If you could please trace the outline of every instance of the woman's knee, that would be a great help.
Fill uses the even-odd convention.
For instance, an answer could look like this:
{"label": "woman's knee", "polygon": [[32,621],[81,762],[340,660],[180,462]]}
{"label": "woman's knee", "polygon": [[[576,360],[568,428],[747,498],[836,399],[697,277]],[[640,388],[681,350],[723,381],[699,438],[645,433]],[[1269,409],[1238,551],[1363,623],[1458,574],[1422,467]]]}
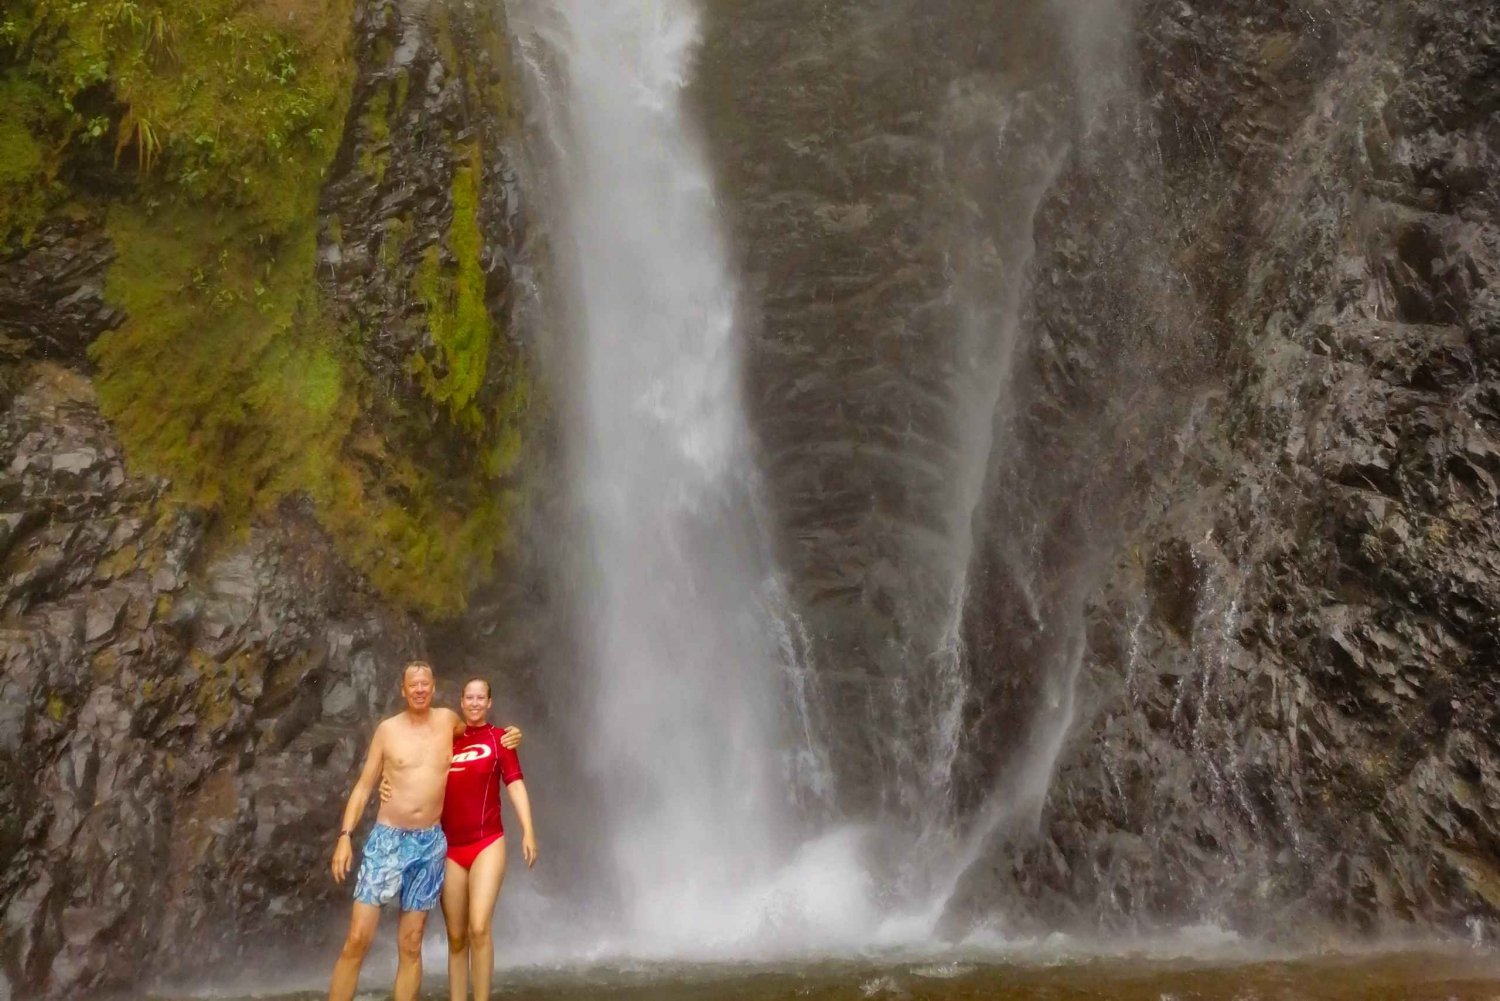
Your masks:
{"label": "woman's knee", "polygon": [[468,936],[471,940],[489,943],[491,934],[491,918],[471,918],[468,929]]}
{"label": "woman's knee", "polygon": [[448,936],[449,949],[450,953],[460,953],[465,952],[468,948],[470,939],[467,930],[460,928],[456,929],[450,928]]}

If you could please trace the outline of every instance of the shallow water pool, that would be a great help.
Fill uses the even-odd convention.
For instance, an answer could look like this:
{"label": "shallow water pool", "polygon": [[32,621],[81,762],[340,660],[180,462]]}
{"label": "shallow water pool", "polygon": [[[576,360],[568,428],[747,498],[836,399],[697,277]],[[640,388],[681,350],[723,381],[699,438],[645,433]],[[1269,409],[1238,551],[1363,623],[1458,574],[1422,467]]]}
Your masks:
{"label": "shallow water pool", "polygon": [[[1115,958],[1028,965],[951,960],[889,964],[829,963],[795,967],[642,965],[633,967],[528,972],[501,976],[493,996],[508,1001],[579,1001],[605,997],[630,1001],[880,1001],[1267,1001],[1500,1001],[1500,958],[1490,953],[1454,951],[1360,956],[1337,956],[1243,963]],[[236,995],[261,1001],[318,1001],[321,990],[289,993]],[[447,1001],[446,983],[429,974],[423,1001]],[[386,991],[362,992],[357,1001],[379,1001],[389,996]],[[179,996],[154,996],[150,1001],[183,1001]]]}

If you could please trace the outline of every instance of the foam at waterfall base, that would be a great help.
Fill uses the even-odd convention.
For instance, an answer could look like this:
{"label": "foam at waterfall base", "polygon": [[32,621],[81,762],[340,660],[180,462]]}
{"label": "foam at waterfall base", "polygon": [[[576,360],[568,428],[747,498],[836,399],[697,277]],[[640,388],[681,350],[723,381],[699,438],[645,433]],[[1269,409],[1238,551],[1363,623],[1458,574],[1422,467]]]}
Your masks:
{"label": "foam at waterfall base", "polygon": [[[1057,933],[1039,936],[1016,936],[1002,931],[1002,921],[979,922],[960,938],[947,938],[942,931],[946,897],[905,897],[871,872],[868,848],[877,832],[867,826],[847,825],[807,842],[789,856],[786,864],[756,883],[714,896],[632,901],[603,923],[598,914],[565,910],[576,905],[546,897],[528,886],[508,886],[497,924],[497,959],[505,967],[561,970],[592,967],[643,971],[657,966],[741,964],[780,967],[829,961],[872,960],[929,963],[1064,963],[1101,957],[1184,958],[1236,961],[1268,958],[1270,949],[1210,923],[1193,924],[1152,936],[1129,938],[1085,938]],[[443,940],[431,937],[429,961],[442,962]]]}
{"label": "foam at waterfall base", "polygon": [[497,952],[504,962],[547,966],[620,962],[773,962],[862,953],[881,922],[877,888],[861,859],[867,830],[850,825],[803,845],[780,867],[762,879],[732,889],[705,878],[713,893],[681,893],[687,879],[656,895],[648,894],[625,901],[620,912],[601,922],[596,914],[580,914],[572,921],[559,911],[567,905],[525,890],[513,894],[507,886],[507,905],[513,916],[504,920]]}

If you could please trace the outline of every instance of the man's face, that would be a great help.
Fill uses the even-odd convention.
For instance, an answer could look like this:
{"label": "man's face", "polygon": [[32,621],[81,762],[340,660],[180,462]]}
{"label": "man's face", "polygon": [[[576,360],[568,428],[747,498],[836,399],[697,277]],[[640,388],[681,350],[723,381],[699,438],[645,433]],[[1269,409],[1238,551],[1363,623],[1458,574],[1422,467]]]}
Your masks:
{"label": "man's face", "polygon": [[425,667],[408,667],[403,678],[403,691],[408,707],[414,710],[429,709],[434,693],[435,681],[431,670]]}
{"label": "man's face", "polygon": [[467,723],[476,725],[483,722],[487,715],[491,705],[491,699],[486,685],[482,682],[475,681],[468,684],[465,688],[461,698],[461,707],[464,718]]}

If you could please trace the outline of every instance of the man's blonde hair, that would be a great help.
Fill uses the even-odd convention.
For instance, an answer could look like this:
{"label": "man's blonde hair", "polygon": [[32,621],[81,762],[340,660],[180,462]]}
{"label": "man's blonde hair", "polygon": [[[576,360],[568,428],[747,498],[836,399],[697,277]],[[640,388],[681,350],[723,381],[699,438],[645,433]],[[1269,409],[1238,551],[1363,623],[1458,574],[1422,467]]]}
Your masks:
{"label": "man's blonde hair", "polygon": [[421,670],[425,670],[435,678],[435,672],[430,663],[423,660],[412,660],[407,663],[403,669],[401,680],[404,685],[410,672],[414,669]]}

